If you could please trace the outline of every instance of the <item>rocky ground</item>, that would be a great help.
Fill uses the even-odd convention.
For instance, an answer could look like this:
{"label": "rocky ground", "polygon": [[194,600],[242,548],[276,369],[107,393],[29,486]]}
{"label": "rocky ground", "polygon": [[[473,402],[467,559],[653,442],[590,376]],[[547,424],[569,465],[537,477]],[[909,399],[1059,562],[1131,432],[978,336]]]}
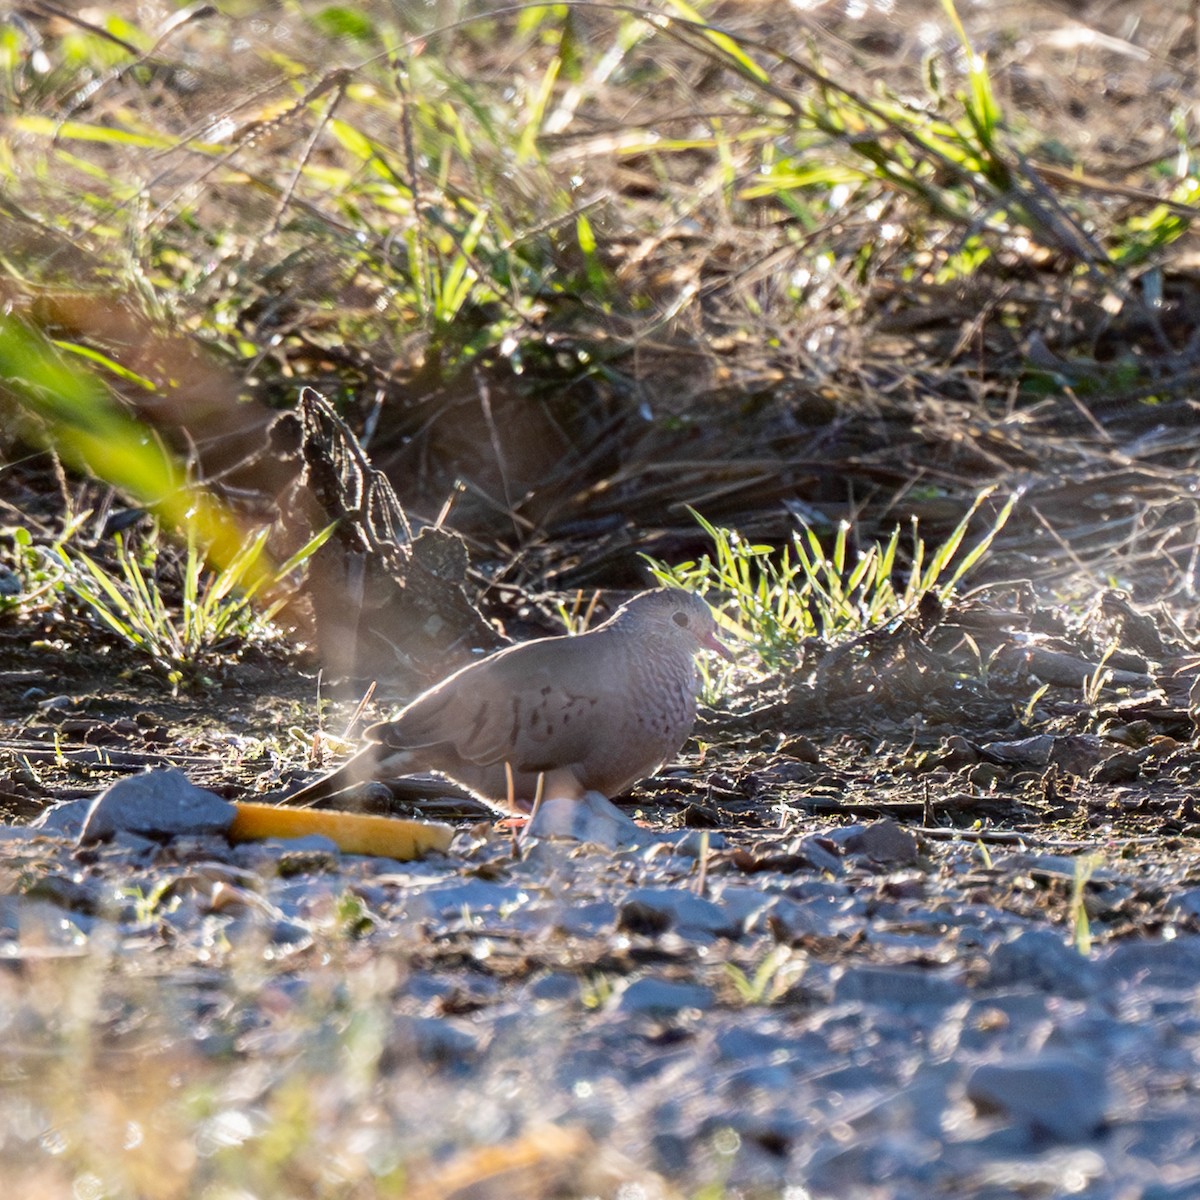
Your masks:
{"label": "rocky ground", "polygon": [[[821,661],[789,690],[738,691],[709,712],[686,758],[623,803],[646,832],[626,847],[527,837],[453,797],[417,806],[457,825],[451,852],[414,863],[343,854],[323,838],[233,845],[219,833],[127,833],[81,846],[77,831],[90,794],[144,767],[176,765],[228,797],[277,786],[291,776],[250,734],[297,702],[285,695],[227,718],[224,734],[199,729],[214,705],[181,698],[136,712],[131,696],[27,697],[25,724],[11,727],[0,937],[6,1161],[27,1196],[87,1184],[98,1194],[191,1195],[234,1184],[257,1194],[472,1196],[1190,1197],[1200,1185],[1195,1106],[1200,1044],[1200,875],[1191,805],[1196,758],[1170,670],[1146,659],[1088,707],[1064,662],[1087,674],[1090,640],[1078,631],[988,676],[965,681],[952,653],[932,654],[954,620],[885,649],[873,642],[848,670]],[[1065,676],[1024,713],[1014,698],[1028,695],[1049,661]],[[856,694],[870,662],[876,671],[874,707]],[[922,688],[903,686],[923,645]]]}
{"label": "rocky ground", "polygon": [[[1193,1108],[1197,1081],[1200,888],[1192,845],[1159,838],[1114,838],[1089,857],[1052,838],[1003,844],[965,832],[908,830],[888,818],[833,826],[820,818],[616,851],[551,839],[522,845],[483,826],[461,830],[450,855],[412,864],[341,854],[321,839],[233,846],[216,834],[158,842],[129,833],[102,847],[81,849],[53,815],[46,827],[4,826],[6,873],[20,885],[0,906],[7,1079],[76,1073],[90,1096],[117,1095],[133,1064],[154,1054],[172,1067],[156,1102],[175,1109],[206,1080],[214,1135],[235,1144],[271,1136],[288,1092],[302,1082],[315,1153],[349,1157],[343,1172],[379,1177],[403,1163],[432,1195],[1026,1196],[1183,1197],[1196,1195],[1200,1158]],[[75,1158],[106,1159],[95,1114],[75,1113],[78,1098],[49,1094],[7,1126],[5,1157],[20,1179],[43,1179],[54,1160],[46,1129],[56,1127]],[[1118,923],[1130,932],[1087,949],[1087,928]],[[101,1035],[82,1062],[74,1021]],[[200,1161],[189,1194],[215,1167]],[[72,998],[65,1011],[45,1002],[53,994]]]}

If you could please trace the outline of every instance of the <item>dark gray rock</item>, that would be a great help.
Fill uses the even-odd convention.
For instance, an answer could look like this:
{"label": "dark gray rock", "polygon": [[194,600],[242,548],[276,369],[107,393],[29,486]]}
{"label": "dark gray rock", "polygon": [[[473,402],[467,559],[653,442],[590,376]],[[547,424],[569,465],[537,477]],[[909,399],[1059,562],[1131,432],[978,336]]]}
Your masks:
{"label": "dark gray rock", "polygon": [[817,895],[799,902],[787,896],[779,897],[772,902],[769,909],[769,923],[779,940],[797,941],[809,935],[832,936],[851,933],[861,928],[865,922],[867,907],[865,901],[857,897],[842,897],[831,895]]}
{"label": "dark gray rock", "polygon": [[839,1003],[855,1002],[865,1004],[902,1008],[925,1006],[947,1007],[964,999],[968,993],[963,984],[946,976],[918,968],[903,967],[853,966],[845,969],[834,985],[834,1002]]}
{"label": "dark gray rock", "polygon": [[93,915],[102,913],[115,906],[107,903],[111,893],[100,880],[84,878],[67,874],[48,874],[36,880],[22,892],[26,900],[42,900],[74,913]]}
{"label": "dark gray rock", "polygon": [[230,827],[236,814],[236,807],[212,793],[193,785],[182,772],[174,768],[154,770],[118,781],[97,796],[92,802],[79,836],[80,844],[110,838],[120,830],[154,837],[223,833]]}
{"label": "dark gray rock", "polygon": [[294,949],[310,945],[313,940],[312,930],[304,923],[292,920],[282,919],[271,924],[269,931],[269,941],[276,946],[285,946]]}
{"label": "dark gray rock", "polygon": [[754,923],[759,916],[773,901],[773,896],[764,893],[763,888],[734,884],[727,884],[719,891],[714,891],[712,899],[726,915],[728,929],[735,931],[731,936],[739,936]]}
{"label": "dark gray rock", "polygon": [[1103,977],[1110,984],[1133,984],[1163,988],[1189,989],[1200,986],[1200,937],[1189,936],[1167,941],[1125,941],[1116,945],[1101,967]]}
{"label": "dark gray rock", "polygon": [[697,933],[734,937],[740,936],[745,918],[691,892],[681,888],[659,888],[645,887],[632,890],[620,907],[618,922],[620,928],[631,932],[653,935],[672,930],[684,936]]}
{"label": "dark gray rock", "polygon": [[477,1057],[480,1047],[476,1037],[445,1019],[401,1015],[396,1017],[380,1058],[380,1069],[385,1072],[411,1064],[414,1060],[440,1067],[464,1067]]}
{"label": "dark gray rock", "polygon": [[1047,1053],[1035,1056],[979,1065],[969,1074],[966,1087],[967,1098],[983,1113],[1003,1113],[1011,1123],[1027,1130],[1030,1134],[1066,1143],[1083,1141],[1095,1135],[1103,1127],[1107,1100],[1107,1080],[1100,1064],[1075,1055]]}
{"label": "dark gray rock", "polygon": [[593,936],[610,932],[616,923],[618,910],[616,904],[606,900],[581,905],[565,904],[556,917],[556,927],[566,933],[577,936]]}
{"label": "dark gray rock", "polygon": [[790,1092],[794,1090],[795,1079],[792,1073],[785,1065],[769,1064],[753,1064],[733,1071],[723,1082],[723,1091],[732,1098],[746,1098],[757,1092]]}
{"label": "dark gray rock", "polygon": [[[1140,1059],[1151,1050],[1150,1044],[1156,1040],[1156,1031],[1143,1024],[1148,1007],[1139,996],[1132,1006],[1138,1020],[1116,1019],[1107,1008],[1094,999],[1086,1003],[1078,1003],[1073,1013],[1063,1004],[1056,1006],[1054,1023],[1042,1045],[1043,1050],[1076,1055],[1089,1060],[1112,1064],[1121,1060]],[[1154,1056],[1163,1070],[1179,1069],[1179,1062],[1172,1063],[1172,1048],[1159,1045]],[[1186,1069],[1190,1071],[1195,1066],[1190,1051],[1180,1047],[1178,1057],[1187,1064]]]}
{"label": "dark gray rock", "polygon": [[1017,1049],[1026,1046],[1028,1032],[1036,1023],[1045,1019],[1050,1002],[1047,993],[1026,988],[989,994],[972,1003],[965,1016],[959,1043],[960,1049],[967,1051],[995,1051],[997,1047]]}
{"label": "dark gray rock", "polygon": [[908,864],[916,861],[919,851],[917,840],[912,834],[901,828],[892,818],[883,818],[863,827],[859,827],[842,842],[847,854],[860,854],[875,862],[890,864]]}
{"label": "dark gray rock", "polygon": [[745,1063],[768,1058],[784,1058],[790,1056],[796,1048],[796,1040],[775,1032],[757,1029],[743,1025],[736,1025],[720,1030],[713,1041],[719,1059],[728,1062]]}
{"label": "dark gray rock", "polygon": [[685,1009],[697,1009],[704,1011],[712,1007],[714,1000],[712,990],[704,986],[675,982],[648,977],[644,977],[634,981],[621,993],[618,1005],[621,1012],[660,1016],[671,1016]]}
{"label": "dark gray rock", "polygon": [[561,972],[553,972],[538,976],[527,983],[521,991],[526,1001],[563,1002],[579,999],[581,991],[580,978]]}
{"label": "dark gray rock", "polygon": [[986,979],[987,985],[996,988],[1025,987],[1071,998],[1085,998],[1095,993],[1100,984],[1096,965],[1065,943],[1060,933],[1047,929],[1028,929],[1010,941],[1000,944],[992,953]]}
{"label": "dark gray rock", "polygon": [[145,864],[151,862],[161,850],[161,843],[155,840],[127,830],[119,830],[113,836],[105,851],[110,856],[123,857],[129,861]]}

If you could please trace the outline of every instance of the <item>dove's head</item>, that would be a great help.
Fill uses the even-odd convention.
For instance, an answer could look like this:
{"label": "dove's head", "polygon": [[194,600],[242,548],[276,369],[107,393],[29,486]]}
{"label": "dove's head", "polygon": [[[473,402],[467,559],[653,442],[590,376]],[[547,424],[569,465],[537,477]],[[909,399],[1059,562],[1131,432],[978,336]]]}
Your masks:
{"label": "dove's head", "polygon": [[641,593],[629,600],[615,612],[610,622],[613,626],[654,633],[684,648],[692,655],[702,649],[711,650],[731,662],[734,656],[718,638],[716,622],[707,603],[695,594],[676,588],[660,588]]}

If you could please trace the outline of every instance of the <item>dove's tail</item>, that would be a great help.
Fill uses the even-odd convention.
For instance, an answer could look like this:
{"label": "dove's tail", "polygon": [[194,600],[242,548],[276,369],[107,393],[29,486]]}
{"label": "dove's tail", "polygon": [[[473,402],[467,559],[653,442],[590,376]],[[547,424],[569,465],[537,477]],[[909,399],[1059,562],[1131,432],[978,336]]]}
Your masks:
{"label": "dove's tail", "polygon": [[287,805],[313,806],[375,780],[384,781],[404,775],[415,767],[408,753],[372,742],[334,771],[317,779],[283,799]]}

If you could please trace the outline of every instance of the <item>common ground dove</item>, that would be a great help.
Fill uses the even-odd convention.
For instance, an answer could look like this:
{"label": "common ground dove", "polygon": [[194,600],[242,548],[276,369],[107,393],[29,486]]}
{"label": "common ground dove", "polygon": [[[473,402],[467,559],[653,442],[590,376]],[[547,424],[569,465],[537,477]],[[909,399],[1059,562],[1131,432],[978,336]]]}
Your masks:
{"label": "common ground dove", "polygon": [[412,701],[395,719],[366,729],[367,746],[337,770],[288,797],[288,803],[313,803],[369,780],[386,780],[422,770],[440,771],[495,808],[527,811],[540,792],[547,799],[578,799],[591,791],[612,797],[656,770],[682,747],[695,721],[697,684],[694,657],[705,648],[730,659],[729,650],[718,640],[712,612],[702,599],[683,590],[662,588],[644,592],[625,603],[603,624],[581,635],[549,637],[511,646],[463,668]]}

